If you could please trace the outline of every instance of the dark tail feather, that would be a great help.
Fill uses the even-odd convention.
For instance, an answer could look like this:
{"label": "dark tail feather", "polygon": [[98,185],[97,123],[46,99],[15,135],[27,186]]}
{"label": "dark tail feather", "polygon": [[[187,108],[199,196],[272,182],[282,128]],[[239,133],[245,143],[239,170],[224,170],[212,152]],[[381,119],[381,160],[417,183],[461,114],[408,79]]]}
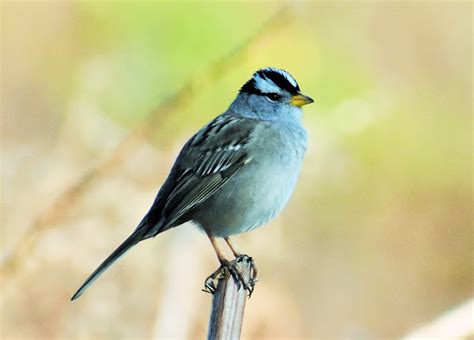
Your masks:
{"label": "dark tail feather", "polygon": [[73,296],[72,295],[71,301],[72,301],[80,297],[89,286],[106,270],[128,250],[142,240],[143,240],[143,228],[138,228],[111,254],[103,261],[100,265],[87,279]]}

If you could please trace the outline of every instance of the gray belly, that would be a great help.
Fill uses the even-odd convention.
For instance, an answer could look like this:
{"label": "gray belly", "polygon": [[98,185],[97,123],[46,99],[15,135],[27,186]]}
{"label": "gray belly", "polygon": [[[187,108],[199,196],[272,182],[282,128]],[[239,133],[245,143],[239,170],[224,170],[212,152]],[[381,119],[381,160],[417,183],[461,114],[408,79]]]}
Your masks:
{"label": "gray belly", "polygon": [[224,237],[244,232],[249,231],[266,223],[280,212],[287,203],[294,189],[299,174],[305,147],[301,145],[296,151],[293,145],[290,152],[285,148],[276,148],[274,144],[271,150],[261,149],[248,165],[240,170],[217,192],[192,213],[192,219],[199,225],[218,237]]}

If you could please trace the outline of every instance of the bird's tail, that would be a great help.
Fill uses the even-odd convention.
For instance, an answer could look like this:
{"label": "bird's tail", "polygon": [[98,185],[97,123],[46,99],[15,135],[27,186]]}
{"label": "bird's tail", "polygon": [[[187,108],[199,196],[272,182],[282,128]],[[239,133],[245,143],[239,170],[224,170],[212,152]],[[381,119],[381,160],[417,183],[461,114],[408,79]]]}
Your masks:
{"label": "bird's tail", "polygon": [[72,297],[71,300],[72,301],[80,297],[89,286],[106,270],[117,260],[123,255],[132,247],[144,239],[144,228],[137,228],[120,246],[103,261],[100,265],[87,279]]}

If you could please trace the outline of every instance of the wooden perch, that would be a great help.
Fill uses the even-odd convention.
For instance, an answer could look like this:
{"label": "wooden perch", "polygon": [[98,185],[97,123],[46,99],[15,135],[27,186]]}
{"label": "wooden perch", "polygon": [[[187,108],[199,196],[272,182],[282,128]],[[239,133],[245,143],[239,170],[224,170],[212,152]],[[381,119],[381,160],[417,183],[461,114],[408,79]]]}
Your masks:
{"label": "wooden perch", "polygon": [[[213,295],[212,303],[212,307],[209,324],[208,336],[208,340],[229,340],[240,339],[241,329],[242,329],[243,317],[248,291],[230,274],[228,270],[224,270],[219,280],[215,291]],[[235,260],[230,263],[235,265],[239,270],[245,282],[250,284],[256,274],[253,262],[247,261],[239,261]]]}

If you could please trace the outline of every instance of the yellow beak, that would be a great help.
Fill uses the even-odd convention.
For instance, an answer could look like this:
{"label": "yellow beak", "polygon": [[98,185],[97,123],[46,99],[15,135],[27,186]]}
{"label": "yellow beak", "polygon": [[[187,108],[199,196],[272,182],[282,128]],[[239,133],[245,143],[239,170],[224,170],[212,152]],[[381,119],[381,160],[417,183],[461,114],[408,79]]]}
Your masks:
{"label": "yellow beak", "polygon": [[300,107],[304,105],[309,104],[314,102],[314,100],[308,96],[299,93],[295,95],[290,99],[290,104],[294,106]]}

